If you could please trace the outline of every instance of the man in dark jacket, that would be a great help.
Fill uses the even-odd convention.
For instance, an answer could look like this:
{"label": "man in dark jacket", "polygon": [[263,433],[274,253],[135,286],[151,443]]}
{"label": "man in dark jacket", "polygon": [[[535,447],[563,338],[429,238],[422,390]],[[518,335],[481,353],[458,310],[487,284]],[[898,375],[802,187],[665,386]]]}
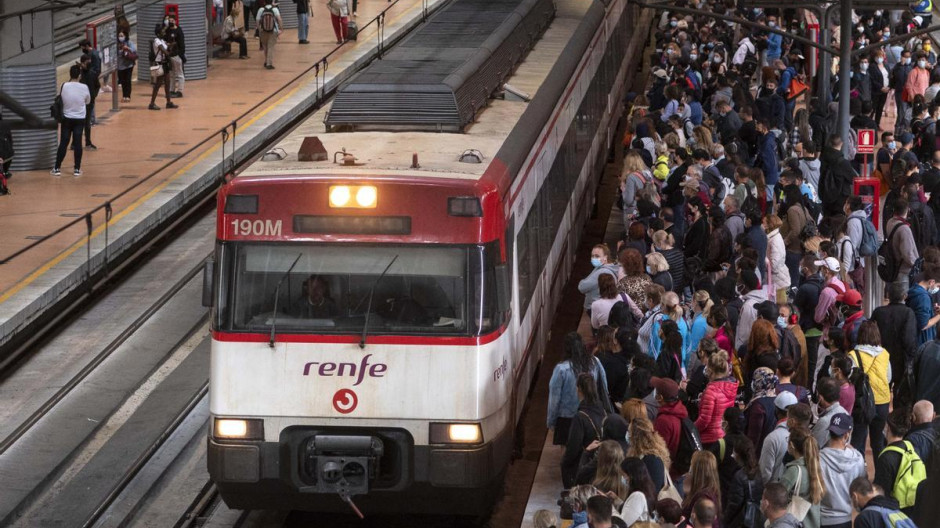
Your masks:
{"label": "man in dark jacket", "polygon": [[934,411],[934,407],[932,403],[922,399],[914,404],[912,413],[913,423],[911,428],[904,439],[912,444],[915,451],[924,463],[927,464],[931,455],[937,436],[937,430],[933,427]]}
{"label": "man in dark jacket", "polygon": [[764,89],[756,101],[759,116],[758,121],[762,118],[766,118],[770,128],[781,130],[785,130],[786,101],[776,92],[777,84],[775,78],[768,78],[764,84]]}
{"label": "man in dark jacket", "polygon": [[915,353],[914,363],[915,387],[915,400],[926,400],[932,402],[935,408],[940,408],[940,342],[932,340],[918,347]]}
{"label": "man in dark jacket", "polygon": [[890,304],[876,308],[872,313],[871,319],[877,323],[882,339],[882,346],[888,351],[895,385],[895,396],[898,385],[907,366],[913,359],[914,353],[917,347],[917,323],[914,311],[903,303],[907,293],[901,284],[891,282],[886,290]]}
{"label": "man in dark jacket", "polygon": [[722,143],[728,142],[738,136],[738,131],[742,128],[743,123],[738,113],[733,110],[727,101],[720,101],[717,105],[717,110],[718,116],[716,120],[716,130]]}
{"label": "man in dark jacket", "polygon": [[664,69],[655,67],[652,71],[653,75],[653,82],[650,89],[647,93],[647,98],[649,102],[649,112],[655,112],[661,110],[665,107],[667,101],[664,94],[664,91],[668,83],[668,75]]}
{"label": "man in dark jacket", "polygon": [[898,503],[894,498],[879,493],[867,476],[862,476],[855,479],[850,486],[850,495],[855,509],[860,512],[854,521],[854,528],[894,528],[889,524],[885,522],[883,513],[886,509],[890,514],[905,516],[900,510]]}
{"label": "man in dark jacket", "polygon": [[819,196],[823,205],[824,213],[828,216],[836,216],[844,214],[843,208],[847,197],[853,193],[853,180],[856,174],[849,161],[845,159],[841,151],[843,146],[841,136],[834,134],[829,137],[820,157],[821,164],[820,173]]}
{"label": "man in dark jacket", "polygon": [[90,94],[91,100],[90,104],[86,105],[86,113],[84,134],[85,136],[85,150],[97,150],[97,147],[92,143],[91,134],[91,128],[93,124],[93,120],[95,101],[101,87],[98,74],[92,66],[92,55],[86,54],[81,57],[80,62],[82,69],[81,82],[87,86]]}
{"label": "man in dark jacket", "polygon": [[895,134],[899,134],[909,128],[911,107],[909,101],[904,101],[902,96],[907,79],[913,67],[911,63],[911,54],[910,50],[904,49],[901,55],[901,59],[894,67],[890,73],[891,80],[889,85],[895,92],[895,99],[897,111],[897,118],[895,126]]}
{"label": "man in dark jacket", "polygon": [[800,317],[799,323],[805,337],[807,348],[807,373],[811,380],[814,378],[818,356],[818,350],[822,335],[822,326],[815,322],[815,308],[818,303],[820,293],[824,287],[825,281],[823,277],[815,263],[815,256],[811,254],[804,254],[800,264],[800,274],[802,278],[793,303],[799,311]]}
{"label": "man in dark jacket", "polygon": [[754,249],[758,252],[758,266],[762,281],[766,274],[767,235],[763,230],[761,224],[762,217],[759,210],[750,210],[745,212],[745,228],[744,236],[748,242],[748,246]]}
{"label": "man in dark jacket", "polygon": [[779,162],[777,152],[777,144],[776,135],[770,131],[770,124],[768,118],[762,116],[757,119],[757,130],[759,134],[757,159],[755,159],[754,166],[760,168],[763,172],[768,194],[768,201],[773,196],[774,188],[777,184],[779,177]]}
{"label": "man in dark jacket", "polygon": [[759,140],[761,135],[757,130],[757,124],[754,118],[754,112],[753,107],[745,106],[738,111],[742,124],[738,131],[738,137],[743,141],[747,148],[747,152],[739,154],[748,164],[754,159],[757,153]]}

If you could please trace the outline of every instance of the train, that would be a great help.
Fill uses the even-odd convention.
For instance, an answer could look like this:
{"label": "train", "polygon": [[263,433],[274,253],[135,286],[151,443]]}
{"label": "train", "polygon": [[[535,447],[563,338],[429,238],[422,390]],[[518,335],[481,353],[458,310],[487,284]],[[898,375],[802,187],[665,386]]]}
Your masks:
{"label": "train", "polygon": [[494,502],[511,460],[516,432],[538,364],[545,353],[553,315],[570,271],[623,110],[622,97],[638,58],[626,56],[638,11],[625,0],[556,0],[554,19],[523,60],[505,79],[520,97],[491,98],[460,133],[375,126],[352,129],[325,126],[326,108],[300,126],[279,144],[288,153],[298,152],[305,138],[315,136],[339,155],[336,161],[304,162],[292,154],[280,161],[257,161],[218,191],[216,250],[206,269],[203,296],[211,311],[210,426],[208,436],[208,471],[229,508],[348,511],[351,504],[363,512],[477,515]]}

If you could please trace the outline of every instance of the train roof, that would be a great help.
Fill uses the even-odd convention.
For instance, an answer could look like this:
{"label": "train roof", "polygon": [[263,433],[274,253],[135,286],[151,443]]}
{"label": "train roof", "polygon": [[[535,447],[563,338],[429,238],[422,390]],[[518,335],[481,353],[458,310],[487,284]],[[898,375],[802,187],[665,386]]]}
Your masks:
{"label": "train roof", "polygon": [[[352,132],[338,131],[327,132],[324,120],[331,103],[326,105],[306,120],[276,146],[287,152],[286,158],[278,161],[257,161],[236,178],[275,177],[315,176],[342,177],[441,178],[476,181],[481,178],[531,103],[509,99],[490,99],[489,103],[465,129],[463,133],[377,130],[360,129]],[[558,3],[556,16],[540,39],[507,81],[516,89],[529,94],[533,100],[562,54],[594,0],[572,0]],[[318,136],[329,155],[329,161],[303,162],[298,160],[298,152],[304,137]],[[357,166],[349,166],[333,163],[333,154],[343,149],[357,158]],[[469,149],[478,150],[483,156],[483,163],[467,163],[459,161],[460,155]],[[416,152],[420,168],[412,169],[412,156]]]}

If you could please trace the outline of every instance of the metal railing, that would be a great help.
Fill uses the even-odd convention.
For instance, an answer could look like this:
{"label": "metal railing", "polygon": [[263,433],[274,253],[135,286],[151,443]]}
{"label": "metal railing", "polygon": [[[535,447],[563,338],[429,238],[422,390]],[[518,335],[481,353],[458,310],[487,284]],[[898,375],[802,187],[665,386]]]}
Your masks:
{"label": "metal railing", "polygon": [[[315,97],[314,110],[328,97],[326,73],[332,58],[351,41],[347,40],[331,49],[328,53],[273,92],[225,125],[114,196],[54,230],[33,240],[27,245],[0,259],[0,265],[6,264],[84,222],[86,229],[86,250],[85,279],[91,276],[91,241],[94,235],[95,219],[103,216],[104,237],[104,272],[107,277],[109,265],[109,225],[112,219],[115,202],[127,196],[135,190],[152,181],[171,167],[220,139],[222,162],[218,176],[213,185],[217,185],[233,174],[240,161],[237,156],[236,143],[238,123],[271,101],[310,73],[314,73]],[[359,29],[360,34],[374,24],[378,25],[376,35],[378,42],[373,58],[381,58],[386,45],[385,34],[386,14],[398,4],[400,0],[389,0],[388,5]],[[430,12],[428,0],[422,0],[422,21],[426,21]]]}

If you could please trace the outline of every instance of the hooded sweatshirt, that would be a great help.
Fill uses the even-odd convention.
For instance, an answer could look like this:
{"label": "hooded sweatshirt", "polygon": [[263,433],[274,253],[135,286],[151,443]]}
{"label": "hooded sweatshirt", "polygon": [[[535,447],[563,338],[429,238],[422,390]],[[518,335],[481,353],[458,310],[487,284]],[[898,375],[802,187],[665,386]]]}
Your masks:
{"label": "hooded sweatshirt", "polygon": [[811,158],[804,158],[799,160],[799,168],[803,175],[804,181],[807,184],[813,189],[813,193],[817,198],[818,203],[820,170],[821,163],[819,159]]}
{"label": "hooded sweatshirt", "polygon": [[742,346],[747,344],[750,336],[751,328],[757,319],[757,312],[754,305],[767,299],[765,293],[761,288],[747,292],[742,298],[744,303],[740,311],[735,335],[734,350],[739,350]]}
{"label": "hooded sweatshirt", "polygon": [[654,428],[663,438],[670,453],[671,459],[675,460],[679,445],[681,434],[681,421],[689,416],[686,408],[682,402],[678,400],[674,402],[665,402],[660,408],[654,423]]}
{"label": "hooded sweatshirt", "polygon": [[[832,417],[841,413],[849,414],[838,401],[821,412],[816,422],[812,428],[812,433],[817,442],[817,446],[825,446],[828,442],[830,438],[828,429],[831,422]],[[833,525],[838,523],[829,523]]]}
{"label": "hooded sweatshirt", "polygon": [[843,524],[852,520],[853,507],[849,491],[849,486],[854,479],[867,474],[864,456],[850,445],[843,449],[825,447],[820,452],[821,471],[826,491],[821,503],[821,521],[823,526]]}

